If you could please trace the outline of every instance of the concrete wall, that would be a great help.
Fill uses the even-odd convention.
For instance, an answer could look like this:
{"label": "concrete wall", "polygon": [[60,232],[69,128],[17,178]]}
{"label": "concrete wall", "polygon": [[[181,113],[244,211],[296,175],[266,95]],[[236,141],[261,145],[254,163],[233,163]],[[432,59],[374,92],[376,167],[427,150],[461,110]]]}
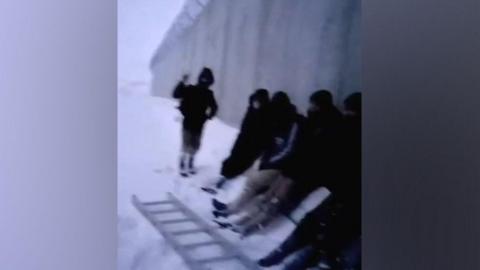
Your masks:
{"label": "concrete wall", "polygon": [[[246,108],[248,95],[257,88],[266,88],[272,91],[285,90],[302,112],[308,104],[308,96],[314,91],[320,89],[329,89],[333,93],[338,105],[351,92],[360,91],[360,1],[356,0],[212,0],[203,5],[201,10],[191,24],[180,31],[170,31],[167,41],[158,50],[151,63],[152,77],[152,95],[170,96],[172,89],[183,73],[191,73],[191,80],[195,81],[202,66],[209,66],[214,72],[217,81],[213,86],[220,108],[219,117],[227,123],[236,125],[240,122]],[[180,15],[174,28],[180,29],[183,24]]]}

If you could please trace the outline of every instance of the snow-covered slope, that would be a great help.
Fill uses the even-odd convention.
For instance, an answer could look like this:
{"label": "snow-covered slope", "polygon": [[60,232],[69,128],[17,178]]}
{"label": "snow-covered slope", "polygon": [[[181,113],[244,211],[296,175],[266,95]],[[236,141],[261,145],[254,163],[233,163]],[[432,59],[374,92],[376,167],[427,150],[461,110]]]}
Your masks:
{"label": "snow-covered slope", "polygon": [[[146,85],[139,84],[134,86],[125,86],[119,89],[118,106],[118,270],[144,270],[173,269],[178,270],[187,269],[180,258],[175,252],[153,228],[130,204],[131,194],[137,194],[141,200],[157,200],[166,198],[167,191],[173,193],[207,221],[211,221],[211,195],[201,191],[199,187],[209,183],[217,177],[221,162],[227,155],[238,131],[217,120],[209,121],[206,126],[201,148],[197,160],[199,172],[195,177],[179,178],[177,168],[180,145],[180,129],[181,117],[175,108],[176,103],[169,99],[147,96],[145,89]],[[222,231],[223,235],[237,244],[248,255],[254,259],[260,258],[283,240],[295,226],[285,218],[280,218],[278,222],[263,232],[239,241],[238,235],[228,231]],[[229,200],[240,191],[245,179],[239,178],[227,187],[226,191],[218,195],[220,199]],[[320,191],[313,195],[310,204],[304,207],[310,208],[326,195],[326,191]],[[301,216],[306,211],[300,211],[297,215]]]}

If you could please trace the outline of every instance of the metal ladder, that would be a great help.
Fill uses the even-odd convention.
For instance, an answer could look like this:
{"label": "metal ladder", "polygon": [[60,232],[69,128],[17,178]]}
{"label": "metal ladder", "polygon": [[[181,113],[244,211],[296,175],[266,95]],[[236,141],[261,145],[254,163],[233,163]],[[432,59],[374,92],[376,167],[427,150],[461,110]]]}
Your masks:
{"label": "metal ladder", "polygon": [[[207,264],[211,263],[236,260],[247,269],[256,270],[260,270],[259,266],[244,254],[235,246],[217,232],[216,229],[204,221],[172,194],[168,192],[168,200],[148,202],[141,202],[134,194],[132,197],[132,203],[138,210],[154,227],[166,240],[183,259],[187,265],[192,270],[208,270]],[[217,256],[199,259],[195,259],[190,253],[194,249],[205,247],[215,245],[222,247],[224,255]],[[195,243],[183,244],[178,240],[178,236],[199,234],[200,233],[207,233],[213,240]],[[195,224],[196,228],[177,231],[167,230],[166,225],[183,223],[190,222]],[[159,215],[180,213],[185,217],[165,220],[158,219]],[[171,208],[164,210],[153,210],[151,207],[159,205],[171,205]]]}

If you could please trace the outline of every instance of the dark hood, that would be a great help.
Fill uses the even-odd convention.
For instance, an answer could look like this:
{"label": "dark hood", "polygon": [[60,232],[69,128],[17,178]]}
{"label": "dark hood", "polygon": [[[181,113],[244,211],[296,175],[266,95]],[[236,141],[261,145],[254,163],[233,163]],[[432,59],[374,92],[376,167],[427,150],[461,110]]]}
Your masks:
{"label": "dark hood", "polygon": [[254,101],[258,101],[261,105],[262,108],[268,104],[269,102],[269,94],[267,90],[265,89],[258,89],[250,96],[249,101],[249,105],[251,106]]}
{"label": "dark hood", "polygon": [[198,78],[198,85],[210,86],[214,84],[214,76],[212,70],[206,67],[204,67],[201,72]]}
{"label": "dark hood", "polygon": [[353,112],[358,115],[361,115],[361,93],[357,92],[355,92],[347,97],[344,102],[344,106],[346,110]]}
{"label": "dark hood", "polygon": [[274,129],[279,129],[281,130],[288,129],[295,120],[297,115],[297,110],[295,106],[291,103],[290,99],[286,93],[282,92],[278,92],[273,96],[269,106],[269,112],[272,123]]}

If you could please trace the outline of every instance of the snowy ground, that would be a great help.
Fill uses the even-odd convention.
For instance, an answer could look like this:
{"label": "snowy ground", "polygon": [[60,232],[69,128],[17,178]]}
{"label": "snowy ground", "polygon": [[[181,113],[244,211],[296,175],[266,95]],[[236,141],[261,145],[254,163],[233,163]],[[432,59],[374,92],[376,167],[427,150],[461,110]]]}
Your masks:
{"label": "snowy ground", "polygon": [[[171,192],[207,221],[211,223],[211,195],[203,192],[198,188],[217,178],[221,161],[227,156],[238,130],[226,125],[217,119],[207,122],[201,148],[197,160],[199,172],[196,176],[185,179],[178,176],[177,168],[180,145],[180,124],[181,118],[175,107],[176,103],[172,100],[148,96],[147,84],[137,84],[120,86],[118,98],[118,196],[118,270],[147,270],[172,269],[179,270],[188,269],[182,260],[157,232],[153,228],[133,207],[130,202],[131,195],[136,194],[142,201],[166,199],[166,192]],[[295,226],[285,218],[280,218],[278,222],[265,231],[241,240],[237,235],[229,231],[221,231],[222,235],[238,245],[247,255],[256,260],[278,245]],[[217,195],[221,199],[228,201],[240,191],[245,179],[241,177],[228,186],[226,191]],[[323,189],[312,195],[310,199],[296,215],[299,218],[327,194]],[[227,269],[220,265],[211,269]]]}

